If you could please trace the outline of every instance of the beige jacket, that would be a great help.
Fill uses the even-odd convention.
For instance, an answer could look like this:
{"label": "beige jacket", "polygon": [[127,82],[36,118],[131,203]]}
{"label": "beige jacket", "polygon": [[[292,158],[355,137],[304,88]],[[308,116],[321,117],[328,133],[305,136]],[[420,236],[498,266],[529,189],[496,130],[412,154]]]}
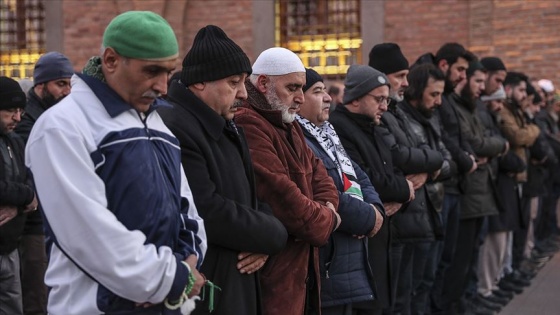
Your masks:
{"label": "beige jacket", "polygon": [[[514,109],[512,104],[508,104],[498,113],[498,121],[503,134],[509,142],[511,150],[525,162],[527,162],[527,148],[533,145],[540,132],[540,130],[537,125],[528,123],[521,110],[517,108]],[[519,182],[527,182],[527,171],[524,171],[516,174],[516,180]]]}

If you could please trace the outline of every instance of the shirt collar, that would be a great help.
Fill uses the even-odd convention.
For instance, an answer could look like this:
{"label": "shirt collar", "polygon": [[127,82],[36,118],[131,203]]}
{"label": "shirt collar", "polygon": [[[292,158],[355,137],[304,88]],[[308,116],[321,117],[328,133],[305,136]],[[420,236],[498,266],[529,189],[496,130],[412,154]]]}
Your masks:
{"label": "shirt collar", "polygon": [[[101,102],[107,112],[111,117],[115,117],[126,111],[127,111],[133,108],[130,104],[123,100],[121,96],[119,95],[105,83],[91,76],[79,73],[77,74],[90,88]],[[157,97],[145,114],[148,115],[153,111],[160,107],[172,107],[167,101]]]}

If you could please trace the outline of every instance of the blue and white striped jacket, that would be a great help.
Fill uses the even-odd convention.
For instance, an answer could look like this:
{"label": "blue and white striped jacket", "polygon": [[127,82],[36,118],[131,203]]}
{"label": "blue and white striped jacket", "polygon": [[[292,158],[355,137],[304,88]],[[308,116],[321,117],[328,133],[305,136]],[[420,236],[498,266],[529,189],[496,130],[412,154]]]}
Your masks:
{"label": "blue and white striped jacket", "polygon": [[45,220],[49,260],[45,281],[50,288],[48,310],[50,314],[99,314],[104,313],[139,314],[134,304],[148,302],[156,306],[142,310],[142,314],[161,313],[163,299],[179,297],[188,281],[188,269],[180,262],[193,253],[198,256],[200,265],[206,250],[206,235],[202,219],[198,215],[191,192],[181,166],[180,148],[177,140],[165,126],[155,110],[164,101],[157,101],[147,113],[139,113],[104,83],[94,78],[79,74],[72,77],[72,93],[43,114],[34,125],[26,150],[26,163],[33,173]]}

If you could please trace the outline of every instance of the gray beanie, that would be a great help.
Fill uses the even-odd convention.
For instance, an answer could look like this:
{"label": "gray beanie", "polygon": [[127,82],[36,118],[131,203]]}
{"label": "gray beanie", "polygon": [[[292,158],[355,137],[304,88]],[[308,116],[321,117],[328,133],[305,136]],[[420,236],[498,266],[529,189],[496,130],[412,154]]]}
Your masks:
{"label": "gray beanie", "polygon": [[35,65],[33,75],[33,83],[35,86],[39,84],[47,82],[64,78],[71,78],[74,73],[73,67],[70,61],[66,56],[58,52],[54,51],[43,54],[39,59]]}
{"label": "gray beanie", "polygon": [[372,90],[380,86],[386,85],[390,88],[389,82],[385,74],[367,65],[353,65],[349,67],[344,84],[345,86],[343,100],[343,104],[348,104],[357,99],[363,96]]}

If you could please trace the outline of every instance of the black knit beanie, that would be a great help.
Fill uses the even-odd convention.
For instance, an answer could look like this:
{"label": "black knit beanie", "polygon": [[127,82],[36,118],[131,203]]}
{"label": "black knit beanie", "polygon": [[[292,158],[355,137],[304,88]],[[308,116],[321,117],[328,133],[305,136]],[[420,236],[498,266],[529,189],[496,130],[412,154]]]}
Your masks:
{"label": "black knit beanie", "polygon": [[18,82],[12,79],[5,76],[0,76],[0,110],[6,110],[14,108],[25,108],[26,104],[26,96]]}
{"label": "black knit beanie", "polygon": [[238,45],[229,38],[221,28],[213,25],[209,25],[199,30],[193,42],[191,49],[184,58],[181,78],[182,83],[187,86],[197,83],[219,80],[233,75],[245,73],[252,74],[252,69],[249,58]]}
{"label": "black knit beanie", "polygon": [[316,83],[319,82],[323,82],[323,79],[320,74],[319,74],[314,70],[310,68],[306,68],[306,83],[304,87],[303,88],[303,92],[305,92],[310,88]]}
{"label": "black knit beanie", "polygon": [[503,70],[507,71],[507,70],[504,64],[500,58],[496,57],[485,57],[480,60],[480,61],[485,68],[489,71],[496,71]]}
{"label": "black knit beanie", "polygon": [[374,46],[371,50],[369,54],[369,66],[374,68],[388,75],[402,70],[409,69],[409,64],[407,60],[402,53],[400,48],[397,44],[393,43],[382,43]]}

